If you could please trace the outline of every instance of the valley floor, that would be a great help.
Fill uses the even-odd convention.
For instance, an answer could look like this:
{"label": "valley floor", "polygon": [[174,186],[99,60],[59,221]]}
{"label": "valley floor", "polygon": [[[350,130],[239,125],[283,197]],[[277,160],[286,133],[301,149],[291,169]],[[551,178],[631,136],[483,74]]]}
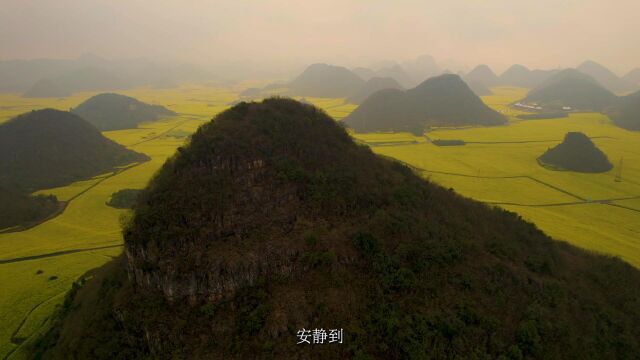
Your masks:
{"label": "valley floor", "polygon": [[[483,98],[490,106],[508,115],[512,120],[509,126],[490,128],[435,129],[422,138],[407,133],[379,134],[353,134],[357,140],[370,146],[377,153],[395,158],[412,166],[426,178],[474,199],[508,209],[535,223],[553,237],[595,251],[618,256],[636,266],[640,264],[640,134],[616,128],[603,114],[575,114],[562,119],[518,121],[508,104],[522,97],[524,89],[495,88],[496,95]],[[237,100],[237,91],[199,87],[182,87],[170,90],[138,89],[122,92],[142,101],[161,104],[178,113],[176,117],[146,124],[137,129],[106,132],[106,136],[132,149],[150,155],[151,161],[60,188],[40,191],[70,202],[62,214],[33,228],[21,232],[0,234],[0,325],[0,359],[24,359],[25,346],[46,328],[46,320],[63,298],[71,283],[88,270],[102,265],[122,251],[120,219],[126,212],[105,205],[113,192],[125,188],[142,189],[161,164],[202,124]],[[559,143],[567,131],[583,131],[608,155],[615,168],[604,174],[583,174],[547,170],[537,164],[536,158],[548,148]],[[92,95],[87,93],[63,99],[24,99],[16,95],[0,95],[0,122],[23,112],[45,107],[64,109],[75,106]],[[307,99],[340,120],[356,107],[338,99]],[[465,146],[435,146],[431,140],[465,140]],[[613,181],[620,172],[623,181]],[[618,167],[624,157],[623,168]]]}

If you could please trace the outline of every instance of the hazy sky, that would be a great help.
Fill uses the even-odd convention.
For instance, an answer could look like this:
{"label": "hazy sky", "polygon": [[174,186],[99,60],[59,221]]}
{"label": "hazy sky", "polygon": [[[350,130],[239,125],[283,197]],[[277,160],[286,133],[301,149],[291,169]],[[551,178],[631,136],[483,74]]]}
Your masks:
{"label": "hazy sky", "polygon": [[640,49],[638,45],[640,1],[636,0],[356,0],[13,0],[0,0],[0,59],[46,57],[75,57],[84,53],[93,53],[110,58],[133,57],[152,57],[170,60],[183,60],[203,64],[248,61],[270,65],[279,64],[287,66],[312,62],[326,62],[349,66],[366,65],[379,60],[402,60],[429,53],[438,60],[453,59],[467,66],[486,63],[499,70],[513,63],[521,63],[533,68],[573,66],[586,59],[597,60],[621,74],[640,65]]}

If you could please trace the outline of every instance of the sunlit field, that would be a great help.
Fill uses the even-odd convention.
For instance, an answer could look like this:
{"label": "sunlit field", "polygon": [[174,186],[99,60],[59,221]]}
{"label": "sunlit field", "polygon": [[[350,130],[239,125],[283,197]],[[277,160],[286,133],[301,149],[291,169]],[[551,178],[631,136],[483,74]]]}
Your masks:
{"label": "sunlit field", "polygon": [[[414,167],[426,178],[469,197],[516,212],[554,237],[591,250],[620,257],[640,267],[640,133],[629,132],[613,126],[607,117],[592,113],[573,114],[565,119],[519,121],[514,117],[520,113],[507,105],[523,96],[527,90],[516,88],[497,88],[494,95],[482,98],[485,102],[511,119],[508,126],[488,128],[436,129],[421,137],[405,133],[353,134],[358,142],[369,145],[376,153],[398,159]],[[125,188],[141,189],[162,164],[202,124],[237,100],[237,91],[198,86],[183,86],[168,90],[144,88],[118,92],[149,103],[160,104],[178,113],[175,117],[143,124],[137,129],[104,132],[107,137],[132,149],[150,156],[152,160],[62,187],[38,191],[44,194],[54,194],[61,200],[70,202],[62,214],[26,231],[0,234],[0,281],[3,285],[0,297],[0,358],[25,358],[24,347],[46,328],[49,315],[62,300],[74,280],[87,271],[103,264],[122,251],[120,219],[126,212],[105,205],[112,193]],[[601,174],[582,174],[547,170],[537,164],[536,158],[548,148],[560,142],[567,131],[583,131],[609,156],[615,166],[612,171]],[[27,99],[11,94],[0,94],[0,122],[27,111],[49,107],[66,110],[79,104],[95,93],[79,93],[64,99]],[[357,107],[340,99],[297,98],[320,107],[339,121]],[[439,147],[430,142],[439,139],[457,139],[466,141],[466,145]],[[621,173],[619,166],[621,158],[625,161]],[[613,181],[619,172],[623,181]]]}
{"label": "sunlit field", "polygon": [[[614,127],[606,116],[594,113],[579,113],[560,119],[521,121],[511,117],[509,126],[496,127],[435,130],[427,133],[427,140],[450,139],[465,140],[465,146],[437,146],[429,142],[415,138],[409,134],[354,134],[356,138],[370,145],[376,153],[395,158],[414,166],[427,178],[471,198],[499,206],[518,213],[526,219],[533,222],[553,237],[595,251],[620,257],[640,267],[640,145],[640,134]],[[568,131],[580,131],[591,137],[595,144],[607,154],[615,169],[601,174],[585,174],[545,169],[537,164],[536,158],[549,148],[559,143]],[[484,101],[494,108],[509,115],[514,115],[507,105],[523,95],[524,91],[513,88],[494,88],[495,95],[484,97]],[[615,176],[621,173],[622,181],[616,183]],[[622,171],[619,165],[623,158]]]}

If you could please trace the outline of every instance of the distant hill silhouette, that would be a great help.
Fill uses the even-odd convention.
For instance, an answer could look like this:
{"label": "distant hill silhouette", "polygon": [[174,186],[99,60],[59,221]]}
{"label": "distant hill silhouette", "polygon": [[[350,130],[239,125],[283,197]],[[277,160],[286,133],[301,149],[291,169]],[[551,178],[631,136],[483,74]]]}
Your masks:
{"label": "distant hill silhouette", "polygon": [[366,81],[367,81],[372,78],[377,76],[375,71],[371,69],[363,67],[356,67],[358,68],[353,68],[351,71],[357,75],[362,79]]}
{"label": "distant hill silhouette", "polygon": [[18,188],[28,191],[65,185],[75,181],[92,177],[109,171],[116,167],[147,160],[147,156],[132,151],[106,138],[92,125],[75,114],[51,109],[45,109],[22,114],[0,125],[0,187]]}
{"label": "distant hill silhouette", "polygon": [[0,230],[37,222],[46,218],[54,213],[58,210],[60,205],[54,196],[32,196],[15,189],[0,187]]}
{"label": "distant hill silhouette", "polygon": [[539,86],[528,93],[523,102],[530,103],[534,102],[539,104],[548,109],[560,109],[566,106],[579,110],[592,111],[601,111],[611,105],[617,97],[591,77],[574,69],[565,69],[549,78]]}
{"label": "distant hill silhouette", "polygon": [[344,67],[324,64],[313,64],[306,68],[303,73],[287,85],[290,90],[292,95],[300,96],[319,97],[329,97],[334,98],[347,97],[353,94],[361,88],[365,81],[351,71]]}
{"label": "distant hill silhouette", "polygon": [[612,92],[623,92],[633,90],[635,90],[634,86],[626,81],[620,78],[611,71],[602,65],[590,60],[579,65],[576,69],[581,72],[590,76],[596,80],[600,84]]}
{"label": "distant hill silhouette", "polygon": [[563,142],[555,147],[549,149],[537,159],[542,165],[561,170],[566,170],[579,172],[592,173],[606,172],[613,168],[606,155],[599,149],[595,145],[587,136],[579,132],[568,132]]}
{"label": "distant hill silhouette", "polygon": [[43,79],[38,81],[30,88],[23,94],[23,97],[31,98],[64,97],[70,96],[71,92],[55,83],[54,81],[47,79]]}
{"label": "distant hill silhouette", "polygon": [[477,96],[485,96],[492,95],[493,93],[489,88],[482,83],[478,82],[467,82],[467,84],[471,89]]}
{"label": "distant hill silhouette", "polygon": [[609,116],[617,126],[624,128],[628,130],[640,131],[640,91],[627,96],[619,98],[609,112]]}
{"label": "distant hill silhouette", "polygon": [[499,78],[499,84],[506,86],[513,86],[529,88],[533,88],[538,86],[555,74],[559,72],[558,70],[531,70],[524,66],[523,65],[515,64],[505,71]]}
{"label": "distant hill silhouette", "polygon": [[531,87],[531,70],[524,66],[519,64],[514,64],[503,73],[499,76],[499,81],[501,85],[517,86],[522,87]]}
{"label": "distant hill silhouette", "polygon": [[140,122],[151,121],[164,117],[174,116],[175,113],[159,105],[152,105],[141,102],[134,98],[118,94],[108,93],[104,93],[92,97],[73,109],[72,112],[79,115],[97,128],[102,131],[135,128]]}
{"label": "distant hill silhouette", "polygon": [[66,73],[55,79],[55,83],[62,88],[72,92],[104,90],[115,90],[124,89],[130,87],[130,83],[112,72],[104,69],[92,67],[86,67]]}
{"label": "distant hill silhouette", "polygon": [[347,101],[354,104],[360,104],[370,96],[374,93],[380,90],[387,89],[398,89],[402,90],[402,87],[395,79],[391,78],[373,77],[368,80],[362,87],[358,92],[348,98]]}
{"label": "distant hill silhouette", "polygon": [[71,92],[88,90],[93,91],[118,90],[125,87],[138,86],[170,87],[174,84],[184,82],[197,82],[210,81],[215,79],[211,74],[195,66],[187,64],[165,63],[160,64],[147,59],[131,59],[109,60],[90,54],[73,59],[0,60],[0,91],[25,92],[37,82],[43,79],[49,79],[65,90]]}
{"label": "distant hill silhouette", "polygon": [[[402,87],[407,88],[414,86],[417,82],[399,65],[395,64],[395,65],[390,66],[379,69],[376,73],[376,77],[387,77],[395,79]],[[425,81],[423,79],[419,81]]]}
{"label": "distant hill silhouette", "polygon": [[419,84],[429,78],[435,76],[442,74],[442,70],[440,68],[433,57],[429,55],[421,55],[415,59],[403,62],[401,65],[404,70],[411,80],[412,82],[412,86]]}
{"label": "distant hill silhouette", "polygon": [[347,125],[360,132],[379,131],[410,131],[418,133],[427,126],[497,125],[503,124],[507,121],[503,116],[486,106],[472,91],[458,75],[446,74],[436,77],[430,78],[417,87],[406,91],[394,89],[381,90],[373,94],[344,120]]}
{"label": "distant hill silhouette", "polygon": [[[640,352],[640,271],[618,259],[596,255],[553,240],[516,214],[468,199],[426,180],[401,163],[375,155],[368,147],[358,146],[341,126],[319,109],[287,99],[269,99],[259,103],[241,103],[217,116],[215,120],[200,127],[189,144],[165,163],[137,200],[133,216],[123,229],[124,254],[74,285],[51,319],[45,335],[35,342],[32,357],[38,359],[409,359],[634,359]],[[313,344],[312,329],[318,329]]]}
{"label": "distant hill silhouette", "polygon": [[259,88],[251,87],[253,88],[248,88],[242,91],[239,95],[240,97],[247,98],[254,98],[258,97],[262,94],[262,90],[263,89]]}
{"label": "distant hill silhouette", "polygon": [[632,70],[623,77],[623,79],[627,82],[633,84],[637,88],[635,89],[640,88],[640,68],[637,68]]}
{"label": "distant hill silhouette", "polygon": [[486,65],[478,65],[465,76],[464,79],[467,83],[477,83],[485,85],[483,86],[491,87],[496,85],[499,83],[499,79],[495,73]]}

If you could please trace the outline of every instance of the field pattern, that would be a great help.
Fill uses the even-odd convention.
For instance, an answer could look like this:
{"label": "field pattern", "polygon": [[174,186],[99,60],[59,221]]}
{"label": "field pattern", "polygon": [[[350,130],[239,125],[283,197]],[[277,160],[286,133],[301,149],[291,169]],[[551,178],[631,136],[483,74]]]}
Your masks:
{"label": "field pattern", "polygon": [[[469,197],[516,212],[542,229],[553,237],[598,252],[618,256],[635,265],[640,267],[640,177],[640,134],[614,127],[606,116],[594,113],[574,113],[567,118],[544,120],[519,120],[511,117],[515,114],[507,106],[524,93],[514,88],[496,88],[495,95],[482,98],[485,102],[510,117],[510,126],[496,127],[478,127],[458,129],[437,129],[428,133],[425,141],[401,143],[402,139],[411,139],[411,134],[354,134],[357,139],[370,145],[375,152],[400,160],[414,167],[429,179]],[[564,171],[550,171],[538,165],[535,159],[549,148],[561,142],[568,131],[580,131],[590,137],[595,144],[607,154],[614,167],[611,171],[599,174],[586,174]],[[463,140],[466,144],[462,146],[436,146],[428,140]],[[622,182],[614,181],[619,171],[622,176]],[[385,140],[396,145],[379,146]],[[619,164],[624,159],[621,173]]]}
{"label": "field pattern", "polygon": [[[519,121],[515,116],[522,113],[507,106],[524,95],[527,90],[516,88],[497,88],[494,95],[482,98],[486,103],[510,118],[509,126],[489,128],[436,129],[423,136],[400,133],[352,134],[357,141],[371,146],[376,153],[397,159],[412,166],[426,178],[469,197],[516,212],[554,237],[588,249],[620,257],[640,267],[640,134],[622,130],[612,125],[606,116],[591,113],[573,114],[567,119]],[[154,173],[198,127],[237,100],[237,91],[198,86],[183,86],[176,89],[163,90],[143,88],[119,92],[145,102],[163,105],[179,114],[174,117],[140,125],[137,129],[104,132],[106,136],[132,149],[149,155],[152,160],[62,187],[38,191],[44,194],[54,194],[68,205],[60,215],[26,231],[0,234],[0,283],[4,284],[0,298],[0,359],[20,359],[25,357],[26,345],[46,328],[49,315],[63,299],[73,281],[90,269],[100,266],[122,251],[120,219],[126,212],[105,205],[113,192],[125,188],[142,189]],[[559,143],[567,131],[583,131],[608,155],[615,167],[612,171],[601,174],[583,174],[547,170],[537,165],[536,158],[548,148]],[[62,99],[25,99],[16,94],[0,94],[0,122],[27,111],[48,107],[66,110],[77,105],[96,93],[81,93]],[[339,121],[357,106],[345,103],[344,99],[298,98],[320,107]],[[435,146],[431,140],[464,140],[465,146]],[[622,157],[624,161],[621,183],[614,181]]]}

